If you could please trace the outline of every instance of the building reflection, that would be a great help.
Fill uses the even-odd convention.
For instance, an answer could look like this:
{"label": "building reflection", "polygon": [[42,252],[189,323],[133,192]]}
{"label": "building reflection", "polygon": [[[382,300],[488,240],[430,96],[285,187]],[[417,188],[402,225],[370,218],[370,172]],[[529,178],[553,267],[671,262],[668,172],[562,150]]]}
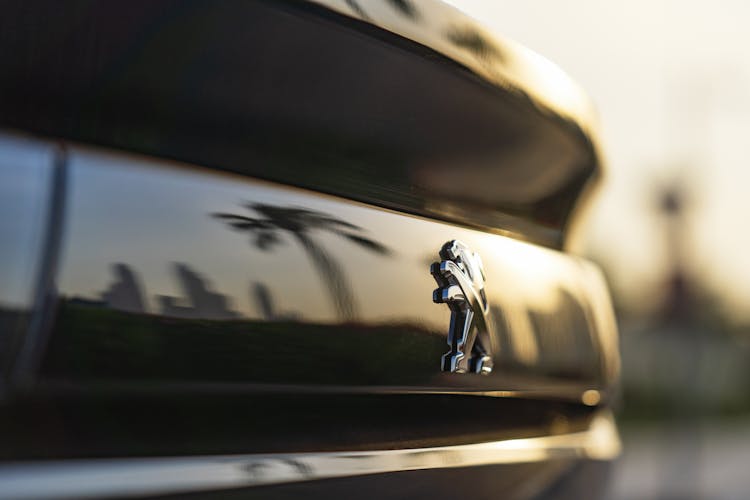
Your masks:
{"label": "building reflection", "polygon": [[[362,376],[380,379],[386,358],[391,360],[394,372],[404,373],[404,368],[395,368],[414,353],[432,352],[431,356],[420,356],[422,364],[418,366],[412,361],[414,376],[423,381],[436,374],[435,362],[445,351],[445,337],[412,321],[375,323],[351,322],[325,326],[305,319],[302,313],[288,310],[278,303],[270,286],[261,281],[249,282],[249,300],[255,307],[258,318],[249,318],[234,310],[231,297],[217,291],[203,274],[185,262],[175,262],[170,264],[180,292],[174,295],[158,294],[149,312],[146,289],[136,270],[126,263],[114,263],[109,266],[114,279],[107,288],[93,297],[72,297],[62,305],[62,323],[75,322],[74,330],[87,345],[101,341],[105,346],[94,345],[85,349],[105,349],[108,357],[125,355],[114,351],[106,337],[121,338],[122,345],[175,342],[173,354],[186,350],[185,359],[196,356],[190,341],[176,339],[189,338],[201,343],[221,332],[226,346],[213,346],[222,351],[221,362],[239,368],[245,359],[255,359],[253,370],[237,368],[243,377],[263,379],[261,366],[272,372],[271,367],[258,363],[255,353],[280,349],[279,342],[283,340],[286,359],[295,359],[298,367],[310,366],[309,354],[314,352],[321,371],[330,370],[329,363],[345,352],[361,366]],[[526,373],[584,380],[598,380],[600,367],[586,311],[571,291],[561,286],[548,293],[548,307],[529,306],[518,309],[492,305],[491,313],[495,336],[483,339],[486,345],[492,345],[497,368],[507,372]],[[328,382],[341,381],[345,378],[337,369],[323,377]],[[252,352],[246,352],[249,338],[253,344]],[[158,321],[157,316],[172,318],[167,322]],[[240,343],[244,346],[242,351],[233,352]],[[371,359],[374,348],[381,354]],[[236,224],[239,219],[222,217]],[[103,308],[110,312],[94,312]],[[519,324],[528,327],[519,331]],[[97,334],[83,334],[89,330]]]}
{"label": "building reflection", "polygon": [[557,305],[553,310],[547,311],[530,308],[528,312],[535,336],[539,351],[539,365],[552,374],[564,376],[596,378],[601,370],[601,364],[597,354],[597,350],[591,335],[592,328],[580,301],[569,291],[563,288],[558,288],[554,293]]}
{"label": "building reflection", "polygon": [[491,314],[495,327],[497,347],[495,353],[498,366],[525,371],[529,370],[554,376],[595,380],[602,375],[601,369],[602,363],[597,354],[597,348],[591,334],[592,329],[587,314],[579,300],[567,288],[561,287],[549,293],[554,306],[550,308],[531,307],[519,309],[495,306],[491,306]]}
{"label": "building reflection", "polygon": [[121,263],[112,264],[112,271],[115,276],[115,280],[106,291],[101,294],[102,300],[107,307],[127,312],[140,313],[147,312],[141,285],[135,273],[127,264]]}
{"label": "building reflection", "polygon": [[[560,329],[571,328],[580,336],[590,335],[581,307],[587,313],[576,264],[553,252],[462,227],[413,217],[245,179],[162,165],[159,161],[80,152],[73,170],[77,192],[69,218],[70,232],[59,279],[60,301],[45,364],[46,373],[65,378],[151,378],[155,380],[202,380],[292,384],[469,385],[479,388],[520,388],[541,378],[574,386],[599,387],[599,380],[577,366],[589,361],[563,351]],[[498,336],[486,342],[493,345],[497,372],[485,380],[474,377],[446,377],[440,370],[451,312],[431,302],[434,281],[428,270],[434,254],[425,261],[420,256],[433,252],[451,238],[460,238],[487,258],[488,295]],[[110,225],[106,214],[117,212],[119,225]],[[502,378],[509,373],[518,377],[512,381]],[[140,193],[136,203],[131,193]]]}
{"label": "building reflection", "polygon": [[292,312],[285,312],[277,311],[274,299],[271,291],[268,286],[260,282],[251,285],[250,290],[251,301],[254,302],[261,318],[267,321],[298,321],[301,317],[300,313]]}
{"label": "building reflection", "polygon": [[207,280],[187,265],[183,263],[174,263],[174,270],[182,290],[184,297],[180,298],[163,295],[158,296],[161,311],[162,315],[182,318],[223,319],[231,319],[238,318],[238,314],[229,308],[227,297],[219,293],[211,291]]}
{"label": "building reflection", "polygon": [[[231,309],[228,298],[223,294],[211,290],[209,281],[186,263],[173,263],[173,269],[183,296],[156,295],[158,308],[157,314],[178,318],[195,319],[211,319],[222,320],[238,318],[242,316]],[[101,307],[136,314],[145,314],[150,312],[147,303],[145,289],[138,274],[130,265],[123,263],[115,263],[110,266],[115,279],[105,291],[98,294],[100,298],[94,298],[75,296],[69,299],[70,304],[91,307]]]}

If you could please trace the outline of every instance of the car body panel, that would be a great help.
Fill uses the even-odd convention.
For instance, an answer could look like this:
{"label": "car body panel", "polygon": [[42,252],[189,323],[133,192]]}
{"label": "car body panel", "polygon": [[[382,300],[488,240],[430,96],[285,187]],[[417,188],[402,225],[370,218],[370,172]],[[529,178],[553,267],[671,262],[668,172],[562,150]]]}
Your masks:
{"label": "car body panel", "polygon": [[[60,319],[42,369],[44,375],[76,379],[129,378],[171,381],[209,380],[265,383],[441,387],[480,390],[535,390],[552,393],[567,384],[580,392],[559,395],[579,399],[584,390],[607,390],[618,374],[611,318],[608,307],[595,308],[589,299],[604,287],[597,272],[585,261],[511,239],[275,185],[135,157],[70,148],[67,157],[71,201],[66,212],[67,232],[57,290],[61,300]],[[495,335],[491,340],[499,367],[489,377],[459,377],[436,373],[436,360],[445,350],[450,310],[430,300],[436,285],[428,270],[443,243],[452,239],[463,240],[483,257]],[[127,349],[125,340],[146,328],[162,340],[137,352]],[[170,338],[195,329],[183,361],[176,345],[169,349]],[[147,323],[127,325],[125,317],[112,311],[112,320],[96,310],[118,311],[142,316]],[[256,353],[234,351],[245,333],[251,331]],[[239,228],[226,215],[245,217],[239,223],[258,222],[266,226]],[[175,318],[170,324],[152,321],[159,316]],[[122,354],[112,347],[115,338],[123,342]],[[546,388],[539,377],[551,377]],[[212,351],[201,350],[210,342]],[[168,349],[170,363],[163,362]]]}
{"label": "car body panel", "polygon": [[[483,30],[477,22],[437,2],[269,1],[59,3],[34,0],[5,6],[0,24],[0,179],[32,179],[32,189],[6,201],[20,220],[4,229],[13,250],[1,268],[19,272],[1,297],[9,319],[0,344],[3,384],[0,402],[0,487],[20,498],[151,495],[266,497],[357,495],[456,497],[474,483],[474,497],[561,498],[601,482],[602,470],[620,451],[610,410],[620,373],[617,334],[606,285],[596,266],[569,253],[572,223],[603,168],[589,105],[572,83],[535,55]],[[446,243],[460,241],[483,262],[487,320],[481,348],[495,363],[485,374],[442,371],[455,306],[435,302],[434,290],[445,283],[430,270]]]}
{"label": "car body panel", "polygon": [[[64,5],[36,0],[6,7],[0,63],[7,70],[0,82],[0,126],[183,161],[304,187],[402,211],[455,222],[558,248],[564,245],[572,211],[601,169],[601,160],[587,115],[583,104],[564,106],[580,100],[574,86],[548,63],[534,78],[527,69],[543,60],[511,44],[485,36],[470,19],[433,1],[424,5],[440,12],[441,25],[424,18],[400,20],[420,33],[409,38],[315,4],[294,1],[128,2],[100,5],[81,2]],[[550,80],[569,91],[554,98],[540,86]],[[477,42],[489,56],[476,53]],[[533,96],[548,95],[548,101]]]}

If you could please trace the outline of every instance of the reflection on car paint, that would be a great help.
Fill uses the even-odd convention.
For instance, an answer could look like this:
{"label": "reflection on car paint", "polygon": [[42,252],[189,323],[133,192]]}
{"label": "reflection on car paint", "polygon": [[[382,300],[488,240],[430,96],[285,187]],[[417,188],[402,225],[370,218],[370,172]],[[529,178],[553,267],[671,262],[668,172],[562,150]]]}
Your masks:
{"label": "reflection on car paint", "polygon": [[9,359],[22,343],[21,337],[29,325],[39,290],[44,249],[50,200],[54,182],[53,165],[56,147],[52,144],[29,137],[14,135],[0,134],[0,373],[9,369]]}
{"label": "reflection on car paint", "polygon": [[317,273],[323,281],[326,289],[330,291],[335,309],[342,320],[351,320],[356,317],[358,308],[348,279],[338,261],[328,252],[318,244],[311,233],[321,231],[336,235],[348,240],[364,249],[384,255],[390,254],[390,250],[384,245],[361,234],[362,228],[325,213],[296,207],[286,207],[262,204],[249,204],[245,207],[260,214],[261,218],[253,218],[242,215],[226,213],[218,213],[213,216],[226,221],[232,229],[248,232],[251,236],[251,243],[260,250],[270,251],[281,242],[279,233],[288,234],[303,250]]}
{"label": "reflection on car paint", "polygon": [[[495,232],[557,248],[570,244],[572,212],[601,167],[588,103],[578,87],[550,62],[488,32],[478,23],[439,2],[404,11],[404,2],[318,0],[322,7],[306,2],[218,1],[185,4],[156,0],[140,6],[135,17],[129,4],[110,4],[106,9],[83,2],[48,19],[30,14],[29,8],[7,9],[4,18],[15,20],[5,32],[1,61],[24,78],[5,78],[2,122],[7,126],[55,137],[187,162],[279,182]],[[29,86],[28,80],[65,82],[53,88]],[[68,64],[59,65],[59,46],[65,46]],[[44,119],[28,112],[29,106],[42,112]],[[91,40],[98,40],[96,52],[90,52]]]}
{"label": "reflection on car paint", "polygon": [[[606,308],[593,309],[589,297],[600,280],[588,265],[562,254],[505,238],[280,186],[139,157],[76,149],[70,155],[73,194],[67,222],[70,226],[59,284],[61,300],[59,315],[44,367],[47,377],[111,377],[200,380],[356,385],[468,386],[485,390],[520,389],[529,376],[552,377],[536,388],[575,382],[582,390],[607,388],[612,370],[601,338],[614,333],[597,328],[596,316],[611,314]],[[434,283],[424,259],[452,238],[460,238],[483,255],[488,284],[486,290],[495,334],[489,339],[496,369],[490,377],[461,377],[461,381],[440,374],[439,358],[444,354],[449,311],[435,308],[431,300]],[[580,279],[581,273],[591,277],[591,284]]]}

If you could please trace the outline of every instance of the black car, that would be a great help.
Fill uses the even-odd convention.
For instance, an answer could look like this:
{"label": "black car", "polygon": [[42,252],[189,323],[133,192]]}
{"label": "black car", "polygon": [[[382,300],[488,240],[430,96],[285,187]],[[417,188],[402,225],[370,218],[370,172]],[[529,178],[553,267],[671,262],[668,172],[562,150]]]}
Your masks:
{"label": "black car", "polygon": [[592,498],[602,493],[609,466],[621,447],[610,409],[618,385],[617,333],[606,286],[596,266],[574,255],[576,223],[603,167],[587,99],[558,69],[526,50],[489,33],[475,21],[436,1],[392,0],[40,1],[2,2],[0,21],[0,438],[0,498],[202,497],[221,498]]}

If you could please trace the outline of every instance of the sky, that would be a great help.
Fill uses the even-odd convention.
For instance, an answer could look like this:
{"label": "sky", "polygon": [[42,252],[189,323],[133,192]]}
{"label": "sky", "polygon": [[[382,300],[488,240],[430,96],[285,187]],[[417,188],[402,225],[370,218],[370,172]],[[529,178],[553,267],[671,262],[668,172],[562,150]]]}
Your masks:
{"label": "sky", "polygon": [[586,0],[513,2],[502,0],[455,0],[451,2],[498,33],[523,44],[559,65],[589,93],[598,109],[608,168],[607,176],[586,229],[586,252],[602,262],[622,299],[637,307],[639,299],[646,298],[661,280],[666,259],[664,247],[664,220],[656,211],[658,187],[677,182],[683,184],[689,197],[685,251],[692,272],[723,299],[726,310],[734,319],[750,320],[750,259],[746,257],[750,243],[750,231],[744,230],[750,215],[750,170],[745,167],[750,149],[750,36],[746,27],[750,16],[750,3],[732,0],[706,2],[636,0],[625,2]]}

